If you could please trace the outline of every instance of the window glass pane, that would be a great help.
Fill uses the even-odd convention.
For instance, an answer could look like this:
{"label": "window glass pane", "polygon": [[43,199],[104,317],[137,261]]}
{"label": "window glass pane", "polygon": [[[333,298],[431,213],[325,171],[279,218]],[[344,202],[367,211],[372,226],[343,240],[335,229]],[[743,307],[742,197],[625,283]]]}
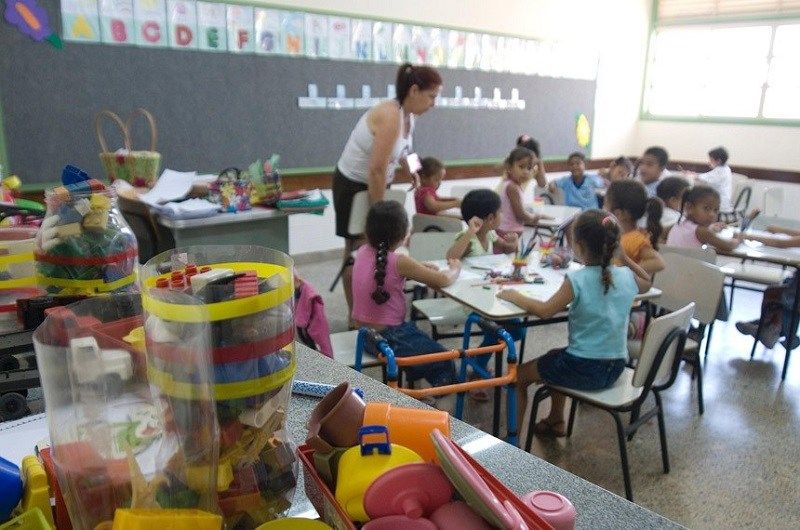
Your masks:
{"label": "window glass pane", "polygon": [[768,81],[770,86],[786,88],[794,88],[800,91],[800,48],[798,48],[796,57],[774,57],[771,61]]}
{"label": "window glass pane", "polygon": [[763,113],[764,118],[785,119],[800,119],[800,100],[796,89],[791,90],[775,88],[769,88],[766,92]]}
{"label": "window glass pane", "polygon": [[733,86],[727,83],[709,85],[705,86],[701,112],[703,116],[715,117],[745,117],[754,118],[758,116],[762,86]]}
{"label": "window glass pane", "polygon": [[800,24],[788,25],[778,26],[776,31],[775,40],[773,48],[773,55],[781,57],[792,56],[797,57],[800,52]]}

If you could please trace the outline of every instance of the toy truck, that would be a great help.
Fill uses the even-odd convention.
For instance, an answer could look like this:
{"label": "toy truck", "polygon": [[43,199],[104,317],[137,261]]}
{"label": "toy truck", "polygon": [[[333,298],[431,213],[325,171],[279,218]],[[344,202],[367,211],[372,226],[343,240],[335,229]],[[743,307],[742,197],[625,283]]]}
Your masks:
{"label": "toy truck", "polygon": [[113,395],[118,393],[123,383],[131,379],[133,375],[133,362],[129,352],[122,349],[101,349],[94,337],[82,337],[70,339],[70,348],[72,352],[71,363],[74,376],[79,385],[89,384],[104,385],[107,391]]}

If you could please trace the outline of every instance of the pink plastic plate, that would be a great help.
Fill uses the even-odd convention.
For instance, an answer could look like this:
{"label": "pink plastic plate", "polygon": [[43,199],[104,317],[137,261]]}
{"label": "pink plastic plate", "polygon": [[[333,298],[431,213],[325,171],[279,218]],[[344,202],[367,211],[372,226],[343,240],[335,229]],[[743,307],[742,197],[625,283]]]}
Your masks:
{"label": "pink plastic plate", "polygon": [[403,515],[413,518],[425,517],[451,500],[454,492],[453,487],[447,477],[439,466],[429,463],[414,463],[400,466],[382,475],[371,484],[363,496],[365,509],[371,520],[392,515]]}
{"label": "pink plastic plate", "polygon": [[438,530],[436,525],[427,519],[422,518],[414,519],[401,515],[393,515],[391,516],[374,519],[364,525],[361,530]]}
{"label": "pink plastic plate", "polygon": [[439,461],[444,472],[470,507],[474,509],[496,527],[513,530],[528,530],[527,526],[518,513],[512,515],[498,499],[475,470],[454,447],[454,442],[446,437],[438,430],[434,430],[431,435]]}

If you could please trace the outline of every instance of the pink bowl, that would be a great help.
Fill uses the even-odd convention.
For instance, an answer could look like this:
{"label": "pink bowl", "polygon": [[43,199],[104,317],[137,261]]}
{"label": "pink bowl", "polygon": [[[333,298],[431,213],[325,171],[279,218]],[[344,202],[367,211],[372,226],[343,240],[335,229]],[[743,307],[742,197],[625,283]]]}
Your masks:
{"label": "pink bowl", "polygon": [[558,493],[550,491],[532,491],[522,496],[521,500],[551,525],[556,530],[571,530],[575,528],[576,515],[576,511],[570,500]]}

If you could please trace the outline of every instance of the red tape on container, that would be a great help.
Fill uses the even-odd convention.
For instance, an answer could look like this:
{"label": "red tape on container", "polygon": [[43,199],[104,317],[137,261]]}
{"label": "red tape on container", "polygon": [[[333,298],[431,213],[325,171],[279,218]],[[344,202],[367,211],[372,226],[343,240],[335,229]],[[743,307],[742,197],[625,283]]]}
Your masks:
{"label": "red tape on container", "polygon": [[60,256],[45,254],[35,251],[34,256],[36,261],[49,263],[57,265],[78,266],[92,266],[110,264],[121,262],[127,259],[134,258],[138,255],[138,249],[135,247],[131,247],[123,252],[107,256],[95,256],[91,257],[75,256]]}
{"label": "red tape on container", "polygon": [[[279,335],[270,337],[256,341],[229,346],[212,348],[212,358],[215,365],[223,364],[231,362],[239,362],[259,358],[279,351],[286,346],[292,343],[294,339],[294,327],[290,326],[287,330]],[[183,348],[165,344],[152,342],[148,340],[147,345],[148,352],[157,357],[166,361],[179,363],[194,358],[194,354]]]}

